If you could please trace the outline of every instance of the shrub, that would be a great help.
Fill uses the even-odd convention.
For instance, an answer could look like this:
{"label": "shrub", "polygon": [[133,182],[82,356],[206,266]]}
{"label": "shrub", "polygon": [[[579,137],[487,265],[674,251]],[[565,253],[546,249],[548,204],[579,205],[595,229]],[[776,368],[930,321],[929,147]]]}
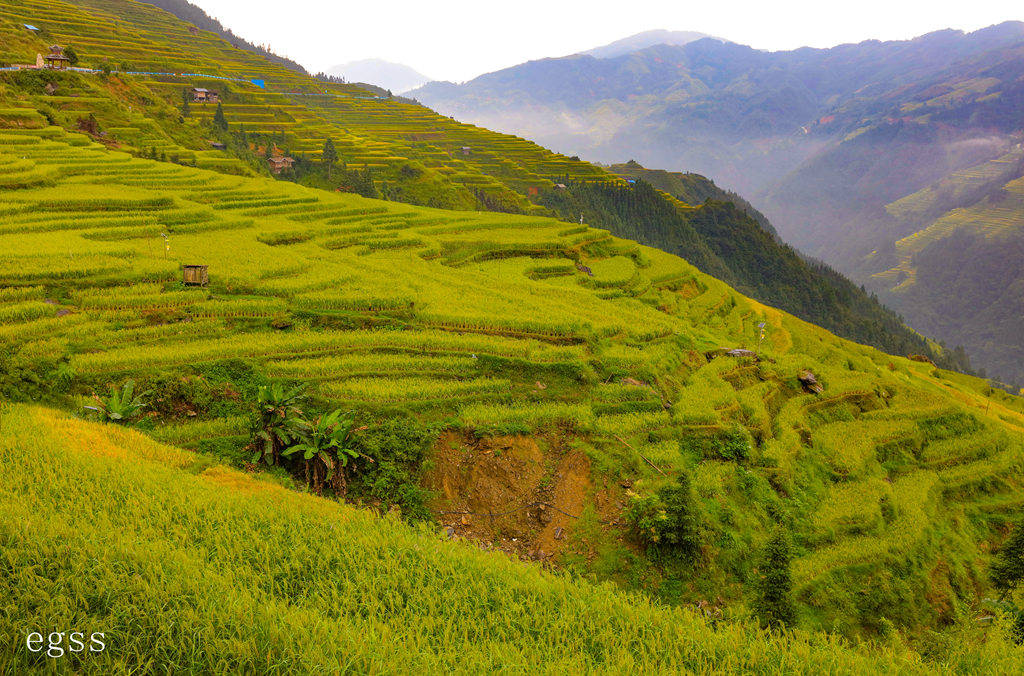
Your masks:
{"label": "shrub", "polygon": [[691,564],[695,562],[699,554],[701,543],[700,538],[698,508],[693,495],[690,477],[686,472],[681,472],[675,483],[662,487],[654,495],[644,498],[636,497],[626,511],[625,518],[632,525],[634,533],[648,546],[649,554],[660,555],[678,559]]}
{"label": "shrub", "polygon": [[742,426],[734,425],[726,429],[718,430],[710,434],[697,434],[686,437],[682,442],[683,450],[692,453],[698,458],[712,458],[735,462],[744,462],[749,459],[753,443],[750,434]]}
{"label": "shrub", "polygon": [[263,460],[270,465],[278,464],[283,450],[301,438],[303,427],[302,411],[297,406],[305,397],[300,386],[287,390],[279,382],[269,386],[261,386],[258,391],[256,405],[251,413],[250,424],[251,448],[255,451],[252,460],[253,464]]}
{"label": "shrub", "polygon": [[1002,545],[990,567],[989,575],[1002,600],[1013,592],[1024,579],[1024,530],[1019,523],[1013,530],[1006,542]]}
{"label": "shrub", "polygon": [[380,501],[384,507],[399,505],[407,516],[420,519],[430,519],[430,514],[424,504],[428,496],[427,492],[418,486],[417,476],[423,460],[438,434],[410,415],[385,418],[377,424],[371,424],[366,431],[353,441],[353,448],[362,455],[374,458],[376,462],[371,464],[357,462],[355,470],[362,472],[361,485],[368,496]]}
{"label": "shrub", "polygon": [[780,528],[772,536],[765,547],[760,579],[756,587],[756,596],[753,606],[763,625],[776,627],[793,625],[796,618],[795,610],[792,599],[791,544],[787,533]]}
{"label": "shrub", "polygon": [[93,394],[97,407],[87,407],[94,412],[101,421],[120,423],[126,422],[138,416],[141,411],[146,405],[143,400],[144,396],[149,395],[149,390],[135,395],[135,384],[134,380],[128,380],[119,391],[114,387],[106,398]]}

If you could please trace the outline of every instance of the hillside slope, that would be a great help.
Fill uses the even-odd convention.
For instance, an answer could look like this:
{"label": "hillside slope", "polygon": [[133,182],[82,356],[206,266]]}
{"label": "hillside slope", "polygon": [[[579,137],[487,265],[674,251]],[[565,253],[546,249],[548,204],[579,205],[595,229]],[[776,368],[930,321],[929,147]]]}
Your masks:
{"label": "hillside slope", "polygon": [[[792,532],[794,589],[802,625],[857,636],[879,632],[882,615],[909,633],[953,624],[977,607],[986,589],[986,553],[1021,510],[1024,402],[973,379],[846,341],[742,295],[675,256],[608,235],[602,230],[541,217],[427,209],[132,157],[56,127],[0,131],[0,166],[24,187],[6,192],[0,223],[0,396],[44,401],[76,411],[131,379],[151,406],[139,425],[161,440],[196,448],[254,470],[246,423],[259,384],[307,384],[309,412],[351,408],[368,429],[357,438],[364,455],[350,467],[350,497],[424,518],[526,558],[553,561],[680,604],[716,597],[742,617],[757,581],[758,549],[777,527]],[[627,509],[686,475],[692,478],[702,554],[690,567],[673,564],[629,524]],[[181,267],[208,265],[209,287],[185,287]],[[798,378],[810,369],[822,391],[808,391]],[[722,354],[735,346],[761,351],[760,357]]]}
{"label": "hillside slope", "polygon": [[[110,675],[158,671],[181,673],[477,673],[484,670],[518,674],[628,671],[648,673],[934,673],[934,668],[891,648],[851,648],[833,639],[774,636],[751,627],[722,623],[712,626],[695,611],[661,608],[636,596],[541,571],[465,544],[444,542],[430,532],[324,500],[300,495],[149,440],[137,433],[86,423],[38,407],[4,406],[0,410],[0,543],[4,552],[0,589],[6,609],[1,617],[0,671],[25,674],[49,670]],[[994,639],[979,652],[963,650],[946,666],[1009,673],[1022,669],[1018,651]],[[54,628],[100,638],[102,652],[73,653],[71,640],[62,636],[52,657],[26,650],[24,637]]]}
{"label": "hillside slope", "polygon": [[[137,76],[19,71],[0,75],[0,127],[20,128],[51,124],[73,130],[88,129],[99,142],[146,157],[237,174],[271,176],[267,158],[276,153],[296,159],[278,178],[320,188],[439,208],[553,215],[577,223],[580,210],[559,195],[556,184],[627,188],[628,184],[595,165],[550,152],[532,142],[459,123],[418,106],[375,96],[356,86],[318,81],[267,61],[151,6],[123,0],[80,0],[74,3],[22,0],[0,8],[1,31],[11,39],[0,47],[0,61],[29,63],[53,41],[73,45],[85,65],[151,73]],[[741,287],[744,291],[860,342],[866,342],[896,354],[925,353],[946,367],[958,364],[932,348],[857,288],[806,266],[795,276],[774,276],[770,282],[730,247],[711,247],[712,240],[732,240],[754,248],[758,239],[739,213],[700,205],[680,216],[677,203],[656,198],[649,206],[641,194],[627,218],[631,230],[614,232],[660,246],[657,234],[668,218],[686,233],[690,246],[668,250],[688,258],[704,271]],[[583,197],[587,219],[610,229],[624,217],[613,203]],[[213,126],[217,105],[182,101],[196,85],[219,92],[226,130]],[[759,247],[759,262],[769,269],[791,267],[793,258],[777,246]],[[328,169],[320,159],[327,139],[334,145],[339,160]],[[714,238],[683,223],[690,219],[714,223]],[[18,22],[38,24],[44,34],[31,36]],[[178,76],[184,70],[207,76]],[[223,144],[224,150],[211,149],[211,143]]]}
{"label": "hillside slope", "polygon": [[963,345],[995,374],[1020,388],[1024,381],[1024,370],[1016,354],[1024,326],[1022,253],[1024,249],[1024,153],[1019,144],[1008,153],[996,159],[953,174],[924,189],[892,203],[876,219],[862,219],[860,226],[879,233],[880,246],[857,263],[857,275],[865,277],[890,305],[897,308],[929,335],[939,335]]}
{"label": "hillside slope", "polygon": [[[935,351],[924,338],[907,330],[901,318],[830,267],[807,259],[778,239],[768,219],[740,197],[721,189],[704,176],[646,169],[635,162],[609,166],[609,170],[635,184],[628,189],[576,185],[560,199],[554,197],[544,202],[552,206],[570,202],[575,208],[562,210],[590,213],[592,223],[615,234],[681,256],[745,294],[806,319],[857,342],[868,343],[893,354],[929,354],[943,367],[970,372],[970,365],[962,349]],[[686,203],[699,206],[670,208],[648,187],[647,182]],[[645,219],[637,219],[636,212],[651,214]]]}

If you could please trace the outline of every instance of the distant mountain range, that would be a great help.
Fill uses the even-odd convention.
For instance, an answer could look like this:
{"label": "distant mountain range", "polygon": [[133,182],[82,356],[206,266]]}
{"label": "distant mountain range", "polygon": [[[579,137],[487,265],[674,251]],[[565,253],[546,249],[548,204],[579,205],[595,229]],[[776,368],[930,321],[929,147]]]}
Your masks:
{"label": "distant mountain range", "polygon": [[395,93],[399,93],[419,87],[433,79],[422,74],[408,66],[379,59],[371,58],[334,66],[327,70],[327,74],[345,78],[349,82],[372,84]]}
{"label": "distant mountain range", "polygon": [[[975,362],[1002,379],[1024,383],[1024,365],[1010,357],[1024,345],[1024,319],[1004,290],[1024,277],[1013,264],[992,265],[987,251],[998,233],[1001,253],[1024,241],[1024,223],[1014,181],[1024,173],[1011,153],[1024,136],[1024,22],[1009,22],[970,33],[947,29],[905,41],[870,41],[824,49],[765,52],[721,40],[701,39],[681,46],[657,45],[609,58],[580,55],[536,61],[482,76],[461,86],[435,82],[416,91],[415,98],[444,114],[506,132],[520,134],[562,152],[609,163],[633,158],[646,166],[698,172],[747,196],[769,217],[785,241],[851,275],[897,308],[911,325],[952,345],[963,341]],[[969,287],[970,308],[948,301]],[[902,240],[926,229],[919,251]],[[973,209],[968,228],[958,209]]]}
{"label": "distant mountain range", "polygon": [[595,57],[600,59],[617,57],[657,45],[669,45],[682,46],[701,39],[710,38],[722,41],[721,39],[704,33],[689,31],[649,30],[613,42],[606,45],[581,52],[581,54]]}

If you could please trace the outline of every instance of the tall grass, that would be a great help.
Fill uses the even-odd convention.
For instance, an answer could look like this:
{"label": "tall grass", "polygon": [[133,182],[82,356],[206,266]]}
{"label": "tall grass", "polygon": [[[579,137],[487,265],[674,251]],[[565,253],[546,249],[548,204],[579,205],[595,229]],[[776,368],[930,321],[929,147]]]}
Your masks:
{"label": "tall grass", "polygon": [[[893,673],[926,674],[977,667],[988,673],[1016,673],[1024,666],[1019,652],[995,635],[981,651],[947,665],[925,664],[912,655],[885,648],[853,648],[828,635],[778,635],[741,624],[721,623],[714,627],[688,610],[661,608],[644,599],[541,570],[467,544],[447,543],[429,531],[286,490],[219,466],[206,466],[190,453],[162,446],[134,432],[73,420],[45,409],[9,406],[2,410],[0,498],[0,591],[2,595],[0,667],[5,673],[135,674],[346,673],[752,673]],[[103,632],[107,649],[100,653],[67,654],[59,660],[28,652],[23,641],[33,631]]]}

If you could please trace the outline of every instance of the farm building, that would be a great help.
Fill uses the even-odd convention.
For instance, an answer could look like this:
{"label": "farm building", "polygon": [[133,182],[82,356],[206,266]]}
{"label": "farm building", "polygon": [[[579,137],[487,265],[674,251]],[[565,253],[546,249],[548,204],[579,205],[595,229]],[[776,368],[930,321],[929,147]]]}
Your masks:
{"label": "farm building", "polygon": [[218,92],[209,90],[204,88],[194,88],[190,91],[192,92],[193,102],[206,103],[215,103],[219,102],[219,96]]}
{"label": "farm building", "polygon": [[268,158],[270,169],[273,174],[280,174],[282,171],[291,169],[291,168],[294,163],[294,159],[290,157],[276,155]]}
{"label": "farm building", "polygon": [[462,146],[461,149],[462,154],[467,156],[471,154],[471,147],[467,146]]}
{"label": "farm building", "polygon": [[47,68],[56,69],[62,70],[67,68],[70,64],[70,58],[64,55],[63,50],[59,45],[52,45],[50,48],[50,53],[43,57]]}

